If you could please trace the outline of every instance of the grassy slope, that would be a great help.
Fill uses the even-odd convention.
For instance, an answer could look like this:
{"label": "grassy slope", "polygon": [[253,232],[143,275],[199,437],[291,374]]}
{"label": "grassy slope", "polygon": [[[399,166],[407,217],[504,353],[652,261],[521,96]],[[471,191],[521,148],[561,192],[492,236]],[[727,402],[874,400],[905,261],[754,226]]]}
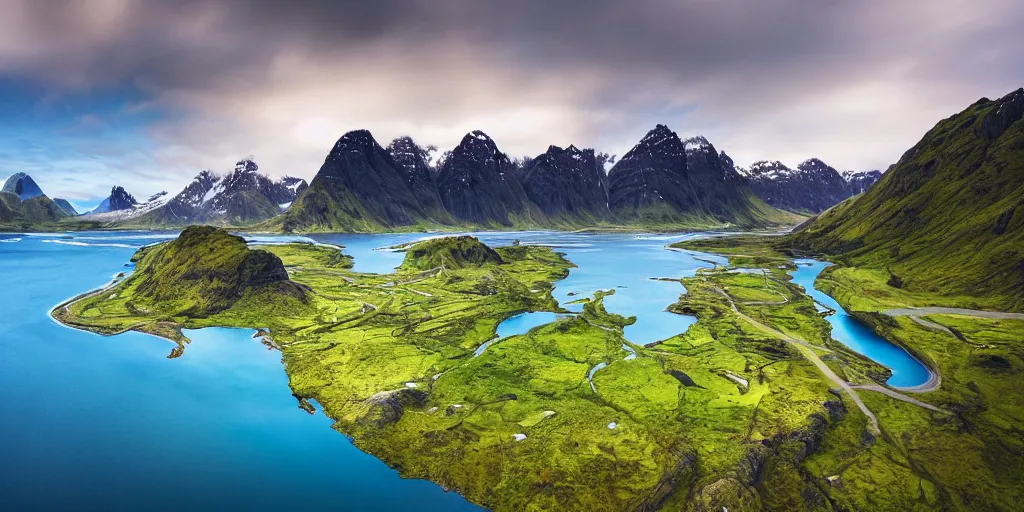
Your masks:
{"label": "grassy slope", "polygon": [[[917,397],[954,413],[949,417],[863,390],[861,396],[878,417],[884,433],[869,450],[863,446],[857,430],[842,424],[828,431],[818,454],[808,459],[806,467],[816,475],[840,474],[842,485],[829,487],[830,498],[851,509],[910,508],[972,510],[1013,510],[1024,496],[1024,464],[1021,459],[1024,449],[1020,434],[1024,419],[1024,400],[1018,390],[1024,385],[1024,322],[949,315],[932,315],[925,319],[951,329],[955,334],[926,329],[908,317],[890,318],[879,313],[888,308],[910,306],[978,307],[978,297],[952,296],[895,288],[885,283],[890,275],[885,270],[836,266],[824,271],[815,285],[833,296],[848,311],[888,339],[906,347],[939,373],[943,381],[938,389]],[[776,248],[788,249],[786,237],[730,237],[682,243],[681,248],[728,254],[732,263],[747,266],[775,266],[790,259]],[[839,373],[852,382],[884,382],[885,374],[880,375],[868,365]],[[797,325],[814,325],[807,315]]]}
{"label": "grassy slope", "polygon": [[62,209],[47,196],[39,196],[22,201],[14,193],[0,192],[0,230],[16,231],[27,230],[32,230],[36,227],[51,227],[68,216]]}
{"label": "grassy slope", "polygon": [[971,295],[995,309],[1024,311],[1024,122],[1019,118],[998,135],[987,128],[1013,98],[995,101],[982,100],[962,112],[939,123],[865,194],[828,210],[794,234],[790,242],[793,247],[829,255],[831,259],[852,266],[886,270],[902,281],[905,289],[942,295]]}
{"label": "grassy slope", "polygon": [[[697,312],[701,321],[688,332],[651,348],[632,346],[638,357],[628,361],[621,327],[633,321],[604,311],[601,294],[586,300],[583,316],[564,319],[500,341],[474,359],[473,350],[493,337],[499,321],[521,311],[559,310],[550,293],[553,281],[563,278],[572,264],[547,248],[520,246],[494,249],[499,258],[461,258],[462,266],[424,271],[440,256],[415,251],[479,254],[482,248],[467,241],[433,242],[411,249],[406,264],[394,275],[368,275],[351,272],[351,260],[333,249],[300,244],[265,247],[283,260],[292,282],[307,290],[306,301],[253,291],[229,307],[201,317],[183,313],[179,302],[153,303],[139,292],[170,243],[141,252],[137,272],[119,285],[72,304],[59,319],[104,334],[135,328],[172,337],[178,328],[214,325],[265,327],[281,351],[295,395],[316,400],[358,446],[399,469],[404,476],[428,478],[460,492],[473,501],[502,511],[548,508],[600,510],[643,508],[742,510],[764,506],[801,510],[828,507],[828,495],[820,489],[825,469],[808,477],[806,467],[829,422],[857,437],[864,428],[864,417],[844,410],[817,369],[785,345],[731,316],[721,298],[699,284],[708,276],[686,282],[692,293],[675,309]],[[788,296],[795,303],[777,316],[780,326],[827,344],[821,318],[804,325],[795,319],[814,308],[785,285],[771,281],[771,290],[750,276],[721,275],[731,292],[746,298]],[[845,353],[835,366],[858,376],[878,372],[873,366]],[[199,264],[237,260],[235,249]],[[608,365],[594,374],[592,391],[586,373],[601,361]],[[195,253],[209,253],[207,245],[197,245]],[[512,434],[526,434],[526,441],[515,441]]]}

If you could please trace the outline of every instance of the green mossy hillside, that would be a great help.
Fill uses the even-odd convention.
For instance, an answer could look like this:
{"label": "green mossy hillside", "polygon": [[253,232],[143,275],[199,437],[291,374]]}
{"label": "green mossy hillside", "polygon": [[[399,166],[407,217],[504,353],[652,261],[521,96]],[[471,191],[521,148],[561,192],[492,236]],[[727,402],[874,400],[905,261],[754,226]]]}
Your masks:
{"label": "green mossy hillside", "polygon": [[846,265],[884,270],[890,274],[889,282],[906,290],[947,295],[968,295],[987,299],[996,309],[1024,312],[1024,88],[997,100],[982,99],[961,112],[936,124],[872,189],[825,212],[803,226],[783,242],[790,247],[823,255]]}
{"label": "green mossy hillside", "polygon": [[458,236],[438,238],[417,243],[406,249],[407,253],[403,266],[423,270],[428,270],[437,268],[456,269],[471,266],[482,266],[490,264],[504,264],[503,259],[496,251],[472,236]]}
{"label": "green mossy hillside", "polygon": [[37,228],[52,227],[70,215],[48,197],[44,195],[22,200],[14,193],[3,191],[0,195],[0,230],[23,231],[31,231]]}
{"label": "green mossy hillside", "polygon": [[[836,265],[822,272],[814,286],[835,298],[845,310],[891,342],[906,348],[942,378],[936,389],[911,396],[950,412],[942,414],[868,390],[858,391],[867,406],[877,417],[883,435],[866,444],[858,421],[845,420],[826,432],[816,453],[803,464],[808,472],[831,477],[825,489],[834,510],[1016,510],[1024,495],[1024,446],[1020,433],[1024,420],[1024,352],[1024,320],[983,318],[962,314],[925,314],[921,317],[889,316],[883,312],[897,308],[936,306],[985,310],[997,306],[1000,298],[961,294],[947,295],[891,286],[887,269]],[[690,294],[679,305],[703,319],[709,314],[691,304],[710,281],[736,299],[741,311],[784,332],[811,340],[827,334],[826,327],[806,299],[770,304],[768,296],[756,291],[760,275],[717,272],[686,281]],[[767,269],[769,277],[764,286],[786,279],[782,272],[793,268],[787,237],[737,236],[682,242],[677,248],[727,254],[731,265]],[[821,356],[835,372],[857,386],[885,383],[888,371],[869,361],[847,355],[839,343],[825,339],[820,346],[833,350],[839,359]]]}
{"label": "green mossy hillside", "polygon": [[246,295],[269,293],[305,300],[305,293],[301,286],[291,282],[279,257],[267,251],[249,248],[244,239],[217,228],[206,226],[192,226],[185,229],[175,240],[147,251],[137,264],[137,270],[129,280],[133,286],[137,306],[149,306],[170,314],[203,317],[225,310]]}

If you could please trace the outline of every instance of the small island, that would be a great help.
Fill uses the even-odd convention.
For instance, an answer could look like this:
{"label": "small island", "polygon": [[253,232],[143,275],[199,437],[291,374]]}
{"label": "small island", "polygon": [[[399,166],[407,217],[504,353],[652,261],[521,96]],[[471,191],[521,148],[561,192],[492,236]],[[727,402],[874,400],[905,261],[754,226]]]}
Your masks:
{"label": "small island", "polygon": [[[280,350],[293,394],[307,412],[315,401],[355,445],[397,469],[404,477],[428,479],[494,510],[702,510],[932,508],[971,491],[963,483],[988,478],[997,483],[1020,473],[1018,462],[1007,462],[1001,476],[985,458],[987,443],[1008,439],[997,422],[964,410],[935,406],[883,387],[889,371],[830,338],[830,327],[809,296],[790,281],[791,257],[759,239],[692,243],[682,249],[732,254],[729,267],[717,266],[680,281],[680,300],[669,310],[699,318],[687,332],[643,347],[628,342],[622,332],[633,320],[607,312],[602,304],[609,291],[579,298],[583,311],[515,336],[495,339],[499,323],[522,312],[565,312],[552,296],[553,283],[567,276],[573,264],[550,248],[522,245],[492,248],[469,236],[438,238],[405,246],[405,261],[394,274],[358,274],[342,248],[300,243],[249,247],[243,239],[213,227],[188,227],[177,239],[139,250],[133,274],[56,307],[52,315],[64,324],[107,335],[136,329],[175,341],[171,356],[180,356],[190,343],[181,330],[213,326],[253,328],[266,345]],[[983,373],[964,374],[930,351],[922,357],[942,372],[945,392],[960,401],[969,388],[986,397],[1001,390]],[[899,318],[877,326],[898,334],[911,320]],[[951,463],[952,458],[975,461],[968,468]],[[737,267],[765,269],[758,273],[736,272]]]}

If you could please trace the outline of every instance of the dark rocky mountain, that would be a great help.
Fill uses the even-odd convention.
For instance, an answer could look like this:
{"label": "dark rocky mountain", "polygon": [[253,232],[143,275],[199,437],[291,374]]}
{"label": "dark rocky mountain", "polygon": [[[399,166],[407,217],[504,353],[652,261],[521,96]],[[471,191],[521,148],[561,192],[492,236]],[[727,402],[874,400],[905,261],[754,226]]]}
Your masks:
{"label": "dark rocky mountain", "polygon": [[4,184],[2,191],[16,195],[20,200],[24,200],[45,195],[44,193],[31,177],[25,173],[19,172],[9,177]]}
{"label": "dark rocky mountain", "polygon": [[835,169],[816,158],[812,158],[792,169],[778,161],[756,161],[749,169],[742,171],[749,179],[754,192],[767,203],[775,207],[794,212],[808,213],[818,213],[854,195],[862,193],[880,179],[882,173],[878,171],[858,172],[848,171],[841,174]]}
{"label": "dark rocky mountain", "polygon": [[61,198],[55,198],[53,201],[66,215],[71,216],[77,216],[78,213],[68,200]]}
{"label": "dark rocky mountain", "polygon": [[195,222],[201,222],[206,218],[204,206],[212,197],[214,188],[221,178],[215,175],[209,170],[203,170],[178,194],[171,199],[164,207],[157,210],[148,215],[146,220],[152,224],[163,225],[189,224]]}
{"label": "dark rocky mountain", "polygon": [[443,162],[437,177],[438,192],[445,207],[456,219],[484,225],[510,226],[517,222],[530,223],[539,223],[543,221],[540,211],[531,203],[515,175],[514,165],[508,157],[498,149],[493,140],[482,131],[473,131],[465,136],[460,143]]}
{"label": "dark rocky mountain", "polygon": [[453,220],[441,201],[434,176],[429,165],[429,155],[408,136],[395,138],[387,148],[398,169],[403,175],[407,184],[418,201],[430,218],[447,223]]}
{"label": "dark rocky mountain", "polygon": [[128,210],[132,210],[140,203],[120,185],[112,187],[110,195],[105,198],[99,205],[90,212],[90,214],[96,214],[105,213]]}
{"label": "dark rocky mountain", "polygon": [[607,220],[611,217],[608,205],[607,177],[598,164],[593,149],[581,150],[571,145],[565,149],[551,145],[546,152],[532,159],[524,160],[522,178],[522,186],[528,198],[547,216],[552,219],[563,217],[576,221],[592,221]]}
{"label": "dark rocky mountain", "polygon": [[854,195],[866,192],[872,186],[880,180],[882,176],[882,171],[876,170],[870,171],[845,171],[842,175],[847,182],[850,193]]}
{"label": "dark rocky mountain", "polygon": [[[610,208],[621,219],[670,224],[677,223],[715,223],[724,222],[753,225],[771,222],[781,214],[767,206],[753,195],[746,182],[733,168],[731,159],[717,151],[704,138],[692,139],[685,143],[665,125],[658,125],[615,164],[608,175]],[[693,170],[689,169],[692,160]]]}
{"label": "dark rocky mountain", "polygon": [[338,140],[306,191],[300,196],[282,218],[275,220],[274,225],[286,231],[324,230],[329,231],[376,231],[434,221],[429,212],[437,210],[423,204],[419,197],[426,197],[429,204],[430,195],[416,169],[409,170],[395,161],[391,154],[379,145],[368,130],[355,130],[347,133]]}
{"label": "dark rocky mountain", "polygon": [[629,217],[650,206],[666,206],[677,212],[693,212],[700,209],[694,191],[687,184],[687,158],[684,144],[675,133],[660,123],[656,128],[647,133],[645,137],[615,164],[609,173],[609,205],[612,211]]}
{"label": "dark rocky mountain", "polygon": [[795,170],[777,161],[756,161],[746,172],[755,193],[766,202],[775,207],[796,212],[809,212],[818,213],[846,199],[852,194],[847,182],[838,171],[815,157],[800,164]]}

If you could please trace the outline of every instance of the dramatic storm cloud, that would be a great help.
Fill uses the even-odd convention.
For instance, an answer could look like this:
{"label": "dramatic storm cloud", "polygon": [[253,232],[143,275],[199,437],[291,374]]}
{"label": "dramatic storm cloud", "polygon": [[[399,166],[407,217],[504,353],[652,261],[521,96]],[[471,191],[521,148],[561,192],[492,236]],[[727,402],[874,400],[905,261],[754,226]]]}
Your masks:
{"label": "dramatic storm cloud", "polygon": [[938,121],[984,96],[996,97],[1024,85],[1023,4],[1015,0],[832,0],[633,0],[516,1],[450,0],[282,2],[82,0],[77,2],[5,0],[0,21],[0,174],[30,171],[49,194],[89,202],[117,183],[142,196],[163,189],[178,191],[201,167],[225,171],[239,157],[252,154],[269,174],[312,177],[335,140],[348,129],[369,128],[382,144],[403,133],[446,150],[472,129],[483,129],[513,156],[541,153],[548,144],[589,146],[621,155],[656,123],[665,123],[683,135],[702,134],[745,166],[758,159],[778,159],[792,165],[815,155],[839,169],[886,168]]}

